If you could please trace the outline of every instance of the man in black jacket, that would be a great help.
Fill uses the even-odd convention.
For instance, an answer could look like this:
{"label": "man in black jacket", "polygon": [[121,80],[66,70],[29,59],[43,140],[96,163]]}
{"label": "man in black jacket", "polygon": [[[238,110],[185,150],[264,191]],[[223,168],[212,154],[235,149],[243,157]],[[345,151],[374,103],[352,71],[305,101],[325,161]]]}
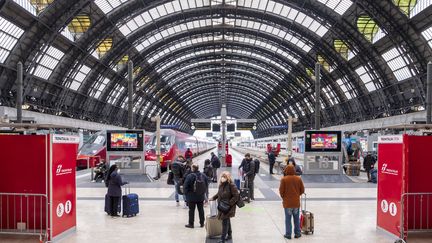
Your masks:
{"label": "man in black jacket", "polygon": [[[176,159],[171,166],[171,170],[172,170],[174,176],[175,194],[176,206],[179,207],[180,205],[179,198],[179,194],[182,195],[184,194],[180,191],[181,184],[182,186],[185,176],[185,161],[184,157],[180,155]],[[184,205],[185,209],[186,207],[186,201]],[[183,196],[184,201],[185,201],[185,197]]]}
{"label": "man in black jacket", "polygon": [[254,185],[255,173],[256,169],[255,167],[256,165],[254,161],[249,153],[247,153],[246,152],[245,157],[242,161],[240,166],[239,167],[239,171],[242,167],[243,173],[243,177],[244,175],[246,185],[249,189],[250,194],[250,198],[251,200],[255,200],[254,197]]}
{"label": "man in black jacket", "polygon": [[214,152],[211,152],[211,165],[213,169],[213,177],[212,181],[215,182],[217,182],[217,169],[220,168],[221,164],[219,159],[218,156],[215,155]]}
{"label": "man in black jacket", "polygon": [[184,184],[184,190],[189,208],[189,223],[184,227],[190,228],[194,228],[194,224],[195,210],[196,206],[198,209],[199,216],[200,222],[200,227],[204,227],[204,210],[203,206],[205,199],[205,195],[207,191],[209,183],[207,178],[204,174],[200,172],[197,164],[192,164],[192,171],[186,178]]}
{"label": "man in black jacket", "polygon": [[368,182],[371,182],[371,175],[370,171],[373,169],[376,162],[376,161],[373,155],[369,152],[368,153],[364,158],[363,165],[363,166],[367,174],[368,180]]}
{"label": "man in black jacket", "polygon": [[268,155],[269,164],[270,168],[269,166],[269,173],[271,174],[275,174],[273,173],[273,169],[276,159],[276,157],[273,150],[271,150]]}

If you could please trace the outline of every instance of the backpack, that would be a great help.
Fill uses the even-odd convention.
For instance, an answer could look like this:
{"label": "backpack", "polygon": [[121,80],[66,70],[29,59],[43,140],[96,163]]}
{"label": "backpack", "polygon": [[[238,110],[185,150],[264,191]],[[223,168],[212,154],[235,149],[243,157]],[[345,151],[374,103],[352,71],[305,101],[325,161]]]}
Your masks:
{"label": "backpack", "polygon": [[193,186],[193,192],[199,194],[205,194],[207,190],[205,181],[202,174],[201,173],[197,175],[195,175],[195,180]]}
{"label": "backpack", "polygon": [[259,173],[260,165],[260,161],[257,159],[254,160],[255,166],[255,174],[258,174]]}
{"label": "backpack", "polygon": [[180,177],[182,177],[182,172],[183,168],[181,167],[183,167],[180,163],[176,162],[174,162],[171,166],[171,170],[175,176]]}
{"label": "backpack", "polygon": [[212,166],[215,168],[220,168],[220,161],[218,157],[214,156],[214,158],[212,158],[212,163],[213,161]]}
{"label": "backpack", "polygon": [[246,174],[247,173],[249,172],[251,168],[250,167],[250,162],[252,162],[251,160],[249,163],[249,161],[245,159],[244,162],[245,162],[243,166],[243,170]]}

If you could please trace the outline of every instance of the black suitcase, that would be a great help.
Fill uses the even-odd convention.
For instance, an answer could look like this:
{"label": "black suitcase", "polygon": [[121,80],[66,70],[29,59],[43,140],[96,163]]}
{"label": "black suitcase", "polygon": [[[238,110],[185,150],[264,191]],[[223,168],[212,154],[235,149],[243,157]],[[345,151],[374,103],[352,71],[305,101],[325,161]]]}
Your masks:
{"label": "black suitcase", "polygon": [[[110,198],[106,193],[105,198],[105,204],[104,211],[109,215],[111,215],[111,207]],[[118,208],[117,212],[120,213],[121,211],[121,199],[120,199],[118,204]]]}
{"label": "black suitcase", "polygon": [[247,177],[246,176],[244,183],[244,187],[241,187],[239,191],[240,191],[240,196],[243,200],[244,201],[248,203],[250,203],[250,191],[249,189]]}

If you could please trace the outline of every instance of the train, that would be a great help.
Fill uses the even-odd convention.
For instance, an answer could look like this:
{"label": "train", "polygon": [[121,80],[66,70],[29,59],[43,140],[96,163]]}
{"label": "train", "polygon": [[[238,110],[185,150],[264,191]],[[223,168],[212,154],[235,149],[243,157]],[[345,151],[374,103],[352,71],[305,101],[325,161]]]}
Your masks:
{"label": "train", "polygon": [[[97,132],[90,137],[82,146],[79,150],[77,155],[76,164],[77,168],[81,169],[90,167],[95,167],[98,163],[102,161],[106,161],[106,129],[101,131]],[[146,132],[144,136],[144,144],[147,144],[154,134]]]}
{"label": "train", "polygon": [[[175,160],[178,155],[184,155],[187,149],[190,148],[194,156],[204,153],[216,147],[217,143],[216,142],[192,136],[186,133],[184,133],[170,129],[161,129],[161,157],[162,157],[160,165],[162,169],[168,168],[166,167]],[[145,159],[147,161],[153,161],[157,160],[156,151],[156,135],[154,134],[146,145],[147,152],[146,150]]]}

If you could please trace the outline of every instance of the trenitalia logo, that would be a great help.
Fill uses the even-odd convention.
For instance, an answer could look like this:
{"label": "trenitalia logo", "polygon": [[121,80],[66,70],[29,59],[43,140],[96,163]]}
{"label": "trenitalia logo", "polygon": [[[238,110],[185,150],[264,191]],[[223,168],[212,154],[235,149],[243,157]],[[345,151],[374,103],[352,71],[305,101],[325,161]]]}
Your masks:
{"label": "trenitalia logo", "polygon": [[57,166],[56,175],[57,176],[69,174],[73,173],[72,172],[72,169],[62,169],[62,164],[60,164]]}
{"label": "trenitalia logo", "polygon": [[388,164],[386,163],[385,162],[382,166],[381,171],[382,173],[392,175],[396,175],[397,177],[398,173],[398,170],[390,169],[388,169]]}

